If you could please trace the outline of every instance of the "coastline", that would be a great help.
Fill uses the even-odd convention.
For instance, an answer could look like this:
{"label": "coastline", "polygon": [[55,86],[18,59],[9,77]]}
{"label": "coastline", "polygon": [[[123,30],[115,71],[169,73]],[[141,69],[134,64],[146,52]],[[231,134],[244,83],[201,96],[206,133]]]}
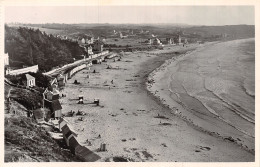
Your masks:
{"label": "coastline", "polygon": [[[73,125],[78,133],[80,142],[84,145],[87,138],[93,144],[87,147],[93,151],[97,149],[102,142],[107,143],[108,151],[97,153],[103,158],[99,161],[106,161],[110,158],[116,156],[123,156],[136,161],[176,161],[180,162],[201,161],[207,162],[216,161],[253,161],[254,157],[252,154],[242,150],[231,142],[227,142],[204,133],[188,124],[183,120],[171,113],[169,108],[162,103],[146,89],[146,83],[148,75],[156,69],[162,67],[166,60],[176,57],[173,53],[177,52],[178,57],[181,52],[186,52],[184,47],[174,46],[168,50],[145,52],[126,53],[123,57],[121,61],[113,62],[109,59],[108,62],[93,66],[91,71],[95,69],[97,73],[92,73],[86,70],[82,70],[69,80],[63,91],[68,96],[62,99],[63,110],[67,111],[76,110],[84,111],[83,121],[78,121],[78,117],[68,117],[69,122]],[[76,104],[77,95],[83,94],[86,104],[82,105]],[[100,99],[100,106],[95,106],[90,104],[95,97]],[[78,85],[72,84],[75,78],[82,84]],[[108,64],[113,66],[113,69],[105,69]],[[112,77],[114,80],[114,84],[110,83]],[[87,72],[90,78],[85,77]],[[102,138],[96,138],[100,134]],[[194,49],[199,46],[194,46]]]}
{"label": "coastline", "polygon": [[[219,117],[219,115],[213,111],[209,110],[208,111],[215,115],[214,118],[217,118],[231,126],[233,129],[229,128],[225,129],[225,126],[217,126],[222,129],[218,129],[208,126],[213,126],[209,124],[206,126],[201,126],[200,124],[196,124],[200,121],[206,121],[201,119],[195,120],[195,116],[189,113],[193,112],[191,108],[179,101],[174,101],[172,97],[172,93],[175,96],[179,96],[172,91],[169,85],[171,77],[166,75],[170,75],[169,69],[173,69],[172,67],[176,65],[179,62],[183,60],[183,58],[191,56],[200,50],[199,49],[186,53],[182,56],[176,59],[174,58],[165,61],[160,67],[155,69],[148,77],[151,82],[147,82],[147,90],[150,91],[151,95],[156,97],[158,101],[170,109],[171,113],[176,116],[184,120],[193,127],[205,133],[215,137],[220,138],[227,141],[235,143],[240,147],[254,155],[255,151],[254,146],[254,136],[252,136],[246,132],[232,125],[227,121]],[[236,130],[253,138],[246,138],[248,137],[243,138],[238,132],[234,132]],[[239,115],[243,118],[238,112],[235,113]],[[246,38],[241,40],[247,40]],[[218,42],[214,44],[219,44]],[[237,41],[239,40],[235,40],[235,42]],[[214,121],[216,120],[211,120]]]}

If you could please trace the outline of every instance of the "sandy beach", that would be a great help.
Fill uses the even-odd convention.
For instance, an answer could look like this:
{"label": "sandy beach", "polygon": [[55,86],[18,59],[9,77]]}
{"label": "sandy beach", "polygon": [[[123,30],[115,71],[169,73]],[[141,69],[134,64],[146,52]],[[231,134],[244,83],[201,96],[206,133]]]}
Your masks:
{"label": "sandy beach", "polygon": [[[83,116],[66,117],[75,130],[78,134],[78,139],[82,145],[84,145],[102,157],[99,161],[109,161],[112,157],[121,156],[127,158],[132,161],[185,162],[225,162],[254,161],[254,154],[244,149],[235,142],[218,137],[217,132],[210,134],[188,122],[182,119],[180,113],[187,113],[181,105],[173,102],[166,90],[169,77],[165,71],[165,67],[169,65],[177,59],[187,56],[181,53],[188,51],[192,53],[196,52],[198,53],[205,48],[209,47],[215,43],[209,43],[202,45],[194,44],[187,47],[177,46],[165,47],[164,50],[159,50],[147,52],[124,53],[120,61],[107,60],[101,64],[93,65],[90,70],[84,69],[71,78],[61,92],[67,96],[61,99],[63,109],[63,113],[71,111],[82,111],[86,114]],[[105,143],[107,147],[107,152],[98,152],[101,143]],[[84,104],[77,104],[79,95],[84,95]],[[100,98],[100,106],[93,104],[94,98]],[[243,140],[250,149],[253,147],[248,140]],[[235,134],[236,132],[229,128],[225,133],[231,133]],[[81,83],[77,85],[73,84],[75,79]],[[183,115],[190,119],[197,118],[187,115]],[[149,75],[149,78],[148,91],[146,82]],[[199,126],[209,126],[206,123]],[[108,64],[113,68],[107,69]],[[161,65],[167,60],[165,65]],[[96,73],[92,73],[95,69]]]}

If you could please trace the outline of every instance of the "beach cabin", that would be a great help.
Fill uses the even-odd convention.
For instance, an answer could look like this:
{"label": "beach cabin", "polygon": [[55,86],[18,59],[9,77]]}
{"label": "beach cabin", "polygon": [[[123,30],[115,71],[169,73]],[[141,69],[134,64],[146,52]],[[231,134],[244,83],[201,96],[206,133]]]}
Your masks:
{"label": "beach cabin", "polygon": [[96,154],[87,148],[83,146],[79,145],[78,144],[75,148],[75,155],[81,159],[82,161],[87,162],[94,162],[100,159],[101,157]]}
{"label": "beach cabin", "polygon": [[34,87],[35,85],[35,78],[32,76],[28,74],[25,74],[26,82],[26,87]]}
{"label": "beach cabin", "polygon": [[61,117],[62,115],[62,107],[59,101],[60,100],[54,100],[50,101],[45,99],[44,102],[46,107],[50,109],[51,113],[51,118],[55,118],[57,119]]}
{"label": "beach cabin", "polygon": [[80,145],[77,140],[73,135],[72,138],[71,136],[68,140],[69,142],[69,147],[71,152],[75,155],[75,150],[78,145]]}
{"label": "beach cabin", "polygon": [[68,124],[65,124],[61,129],[64,137],[65,143],[66,141],[67,146],[70,146],[69,139],[72,137],[77,137],[77,133],[73,130],[72,129]]}
{"label": "beach cabin", "polygon": [[83,104],[83,95],[79,95],[79,100],[78,104]]}
{"label": "beach cabin", "polygon": [[59,98],[59,91],[55,89],[53,89],[53,91],[46,90],[44,93],[44,98],[49,101],[58,100]]}
{"label": "beach cabin", "polygon": [[59,123],[59,130],[62,131],[62,129],[67,123],[68,125],[68,121],[61,117],[59,120],[58,125]]}

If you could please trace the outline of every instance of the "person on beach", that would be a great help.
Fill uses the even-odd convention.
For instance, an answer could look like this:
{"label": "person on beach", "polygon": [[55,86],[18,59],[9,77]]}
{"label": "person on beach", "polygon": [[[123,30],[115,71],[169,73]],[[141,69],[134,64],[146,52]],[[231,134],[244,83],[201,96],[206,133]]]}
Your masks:
{"label": "person on beach", "polygon": [[113,84],[113,80],[111,80],[112,85]]}

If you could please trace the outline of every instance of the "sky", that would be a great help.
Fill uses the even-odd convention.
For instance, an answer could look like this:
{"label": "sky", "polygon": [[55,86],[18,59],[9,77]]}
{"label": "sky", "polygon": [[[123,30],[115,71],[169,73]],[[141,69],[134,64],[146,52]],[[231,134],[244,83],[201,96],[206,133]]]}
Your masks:
{"label": "sky", "polygon": [[14,22],[25,23],[69,23],[67,24],[76,23],[117,23],[121,24],[128,23],[138,24],[149,23],[179,23],[193,25],[232,25],[243,24],[254,25],[255,21],[254,6],[7,6],[5,9],[5,22],[8,23]]}

